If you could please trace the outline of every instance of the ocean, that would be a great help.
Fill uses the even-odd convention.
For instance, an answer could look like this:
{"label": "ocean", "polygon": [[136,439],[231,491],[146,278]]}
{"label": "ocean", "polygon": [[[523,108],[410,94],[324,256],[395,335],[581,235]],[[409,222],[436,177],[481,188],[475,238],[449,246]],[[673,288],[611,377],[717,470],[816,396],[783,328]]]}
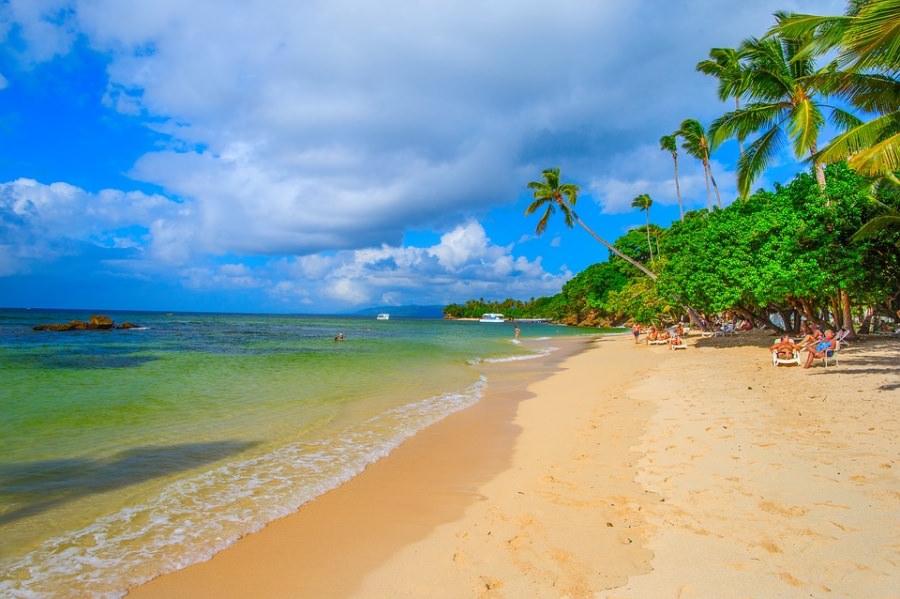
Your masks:
{"label": "ocean", "polygon": [[124,330],[56,332],[31,330],[33,325],[89,319],[91,312],[5,309],[0,315],[0,597],[121,597],[128,589],[155,576],[206,559],[244,536],[347,481],[421,429],[480,400],[489,382],[480,365],[522,361],[553,352],[553,338],[599,332],[542,324],[521,324],[522,342],[513,341],[513,325],[457,321],[277,315],[103,312],[117,323],[132,322],[139,328]]}

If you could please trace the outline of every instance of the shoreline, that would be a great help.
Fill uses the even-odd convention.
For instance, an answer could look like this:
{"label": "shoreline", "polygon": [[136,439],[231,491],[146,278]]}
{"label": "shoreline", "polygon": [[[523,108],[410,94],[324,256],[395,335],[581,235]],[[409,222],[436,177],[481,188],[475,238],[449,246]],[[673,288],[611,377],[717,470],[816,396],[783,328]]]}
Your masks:
{"label": "shoreline", "polygon": [[766,351],[772,337],[747,335],[723,339],[689,338],[687,351],[634,344],[630,335],[600,337],[542,372],[527,373],[486,366],[493,373],[483,400],[421,432],[356,478],[212,558],[133,589],[129,597],[522,597],[773,596],[798,598],[830,592],[838,596],[892,597],[899,586],[900,491],[897,404],[900,399],[900,342],[872,340],[841,351],[840,366],[811,370],[772,366]]}
{"label": "shoreline", "polygon": [[[476,404],[451,415],[414,435],[384,458],[368,466],[361,474],[256,532],[247,535],[212,558],[163,575],[130,590],[127,597],[280,597],[300,592],[301,596],[350,597],[369,567],[374,569],[387,555],[428,534],[436,524],[458,518],[470,504],[483,499],[477,488],[507,467],[520,429],[513,421],[518,404],[530,395],[523,382],[545,378],[564,367],[566,360],[588,349],[591,339],[584,337],[561,337],[548,342],[561,348],[539,358],[499,363],[482,362],[478,368],[490,378],[484,397]],[[294,569],[286,579],[284,572]]]}

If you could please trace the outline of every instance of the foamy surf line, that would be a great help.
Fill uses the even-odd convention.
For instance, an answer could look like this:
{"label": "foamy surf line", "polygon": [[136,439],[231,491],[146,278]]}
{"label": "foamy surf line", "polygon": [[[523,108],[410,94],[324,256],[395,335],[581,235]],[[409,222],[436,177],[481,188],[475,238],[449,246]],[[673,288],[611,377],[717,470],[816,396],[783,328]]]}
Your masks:
{"label": "foamy surf line", "polygon": [[[5,578],[0,583],[0,596],[21,599],[84,597],[116,598],[124,596],[128,589],[155,577],[206,560],[248,534],[277,519],[295,512],[300,506],[345,483],[423,429],[481,400],[485,385],[484,377],[462,392],[449,392],[394,408],[339,433],[327,442],[290,444],[260,456],[228,464],[165,487],[155,502],[130,506],[67,535],[49,540],[23,558],[0,563]],[[202,517],[214,513],[215,519]]]}
{"label": "foamy surf line", "polygon": [[538,349],[531,353],[522,355],[498,357],[494,358],[474,358],[468,361],[468,364],[473,365],[477,365],[481,363],[500,363],[530,360],[544,357],[558,350],[558,347],[549,346],[544,348]]}

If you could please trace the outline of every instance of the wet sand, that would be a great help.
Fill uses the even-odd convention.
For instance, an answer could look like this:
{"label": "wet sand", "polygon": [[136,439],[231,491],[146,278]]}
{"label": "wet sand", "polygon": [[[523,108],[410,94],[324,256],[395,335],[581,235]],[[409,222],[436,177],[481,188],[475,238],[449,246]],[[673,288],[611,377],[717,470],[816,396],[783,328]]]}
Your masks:
{"label": "wet sand", "polygon": [[900,396],[900,340],[878,339],[850,346],[835,368],[773,367],[765,349],[772,338],[754,333],[721,339],[688,338],[689,349],[669,352],[664,346],[633,345],[630,335],[598,339],[580,354],[564,349],[553,364],[485,365],[490,386],[483,401],[425,430],[353,480],[240,541],[211,560],[159,578],[134,590],[130,597],[509,597],[798,597],[821,596],[896,597],[900,582],[900,426],[896,417]]}

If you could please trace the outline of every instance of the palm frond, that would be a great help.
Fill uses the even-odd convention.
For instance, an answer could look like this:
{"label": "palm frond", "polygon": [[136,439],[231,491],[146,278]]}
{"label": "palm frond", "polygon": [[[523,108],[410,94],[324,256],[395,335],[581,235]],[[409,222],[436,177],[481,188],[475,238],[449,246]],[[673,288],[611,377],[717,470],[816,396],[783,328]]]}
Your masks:
{"label": "palm frond", "polygon": [[[896,144],[896,136],[900,131],[900,111],[895,111],[894,113],[875,118],[849,130],[833,138],[827,147],[822,150],[817,154],[816,159],[828,163],[836,162],[850,157],[885,141],[895,140],[891,143]],[[892,150],[896,153],[896,147]]]}
{"label": "palm frond", "polygon": [[807,99],[798,103],[790,114],[787,124],[787,132],[793,143],[795,156],[802,156],[808,152],[812,154],[815,150],[818,133],[824,123],[824,119],[820,111],[815,104]]}
{"label": "palm frond", "polygon": [[866,222],[851,238],[854,242],[876,236],[882,232],[891,229],[900,229],[900,212],[893,210],[889,210],[886,214],[880,215],[873,218]]}
{"label": "palm frond", "polygon": [[830,111],[829,121],[840,131],[846,131],[859,126],[865,122],[854,114],[848,111],[835,107]]}
{"label": "palm frond", "polygon": [[900,153],[897,148],[900,144],[900,133],[897,133],[861,151],[851,157],[848,162],[851,168],[866,176],[885,176],[897,180],[897,174],[900,170]]}
{"label": "palm frond", "polygon": [[738,188],[741,198],[746,199],[749,195],[753,182],[771,161],[784,145],[784,135],[779,127],[772,127],[750,145],[739,160],[738,169]]}

